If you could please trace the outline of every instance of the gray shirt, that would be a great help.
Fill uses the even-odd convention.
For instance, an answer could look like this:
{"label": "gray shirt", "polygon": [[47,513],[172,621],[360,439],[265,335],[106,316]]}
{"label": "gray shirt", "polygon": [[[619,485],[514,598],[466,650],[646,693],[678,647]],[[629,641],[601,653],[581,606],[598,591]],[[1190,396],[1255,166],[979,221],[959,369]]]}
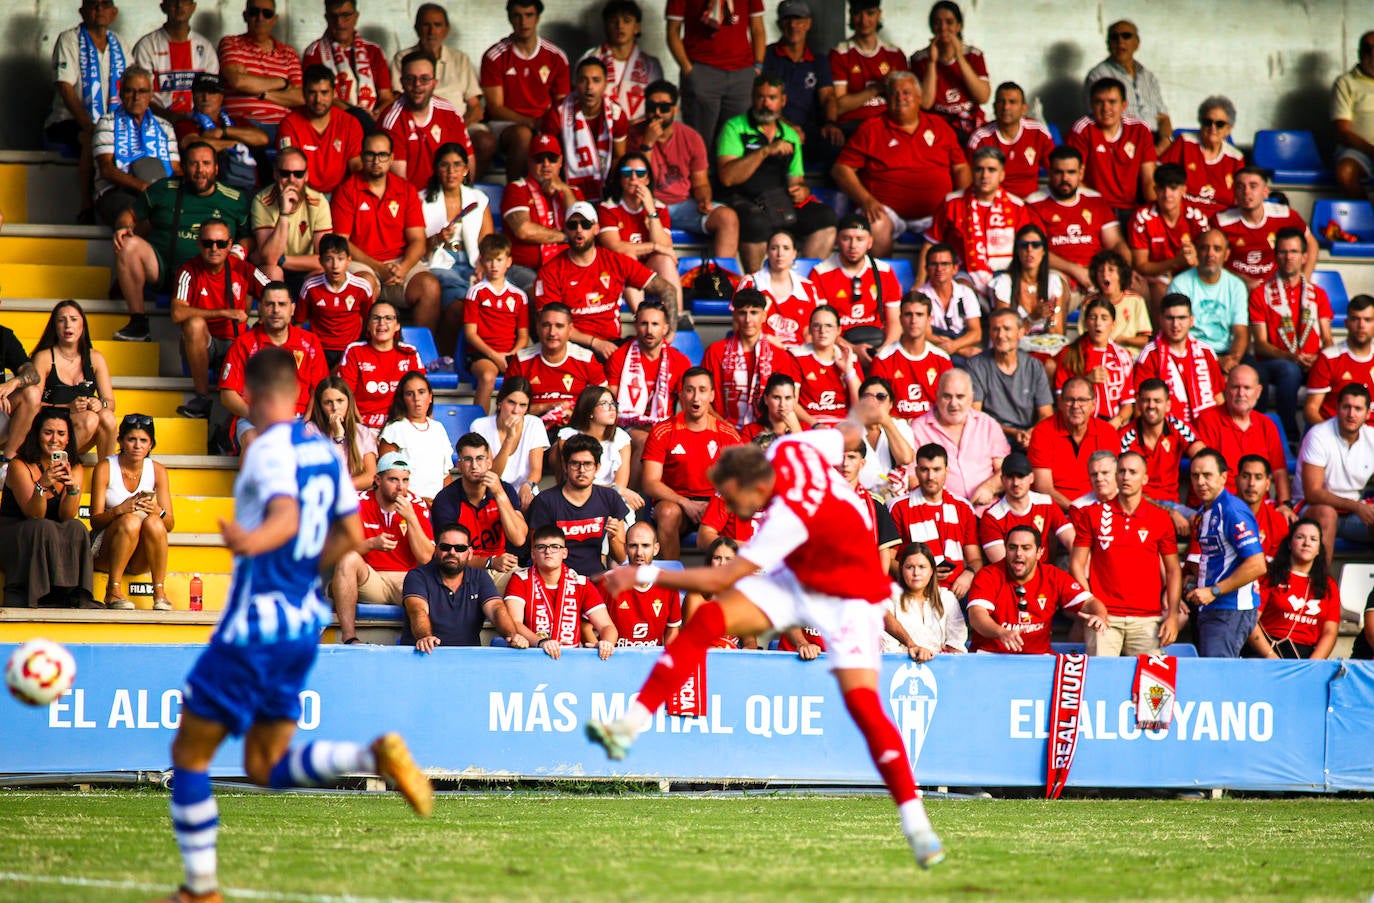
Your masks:
{"label": "gray shirt", "polygon": [[1009,375],[998,368],[993,350],[986,350],[968,359],[962,364],[969,374],[973,386],[974,400],[983,404],[982,410],[1004,426],[1029,431],[1038,421],[1037,408],[1054,404],[1047,374],[1042,364],[1032,356],[1019,352],[1016,371]]}

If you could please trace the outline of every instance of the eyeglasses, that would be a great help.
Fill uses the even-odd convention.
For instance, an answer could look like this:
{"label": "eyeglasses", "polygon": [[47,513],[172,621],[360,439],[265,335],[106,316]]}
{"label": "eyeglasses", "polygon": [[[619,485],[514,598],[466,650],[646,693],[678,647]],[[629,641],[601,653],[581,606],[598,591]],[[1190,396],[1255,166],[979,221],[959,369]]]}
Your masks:
{"label": "eyeglasses", "polygon": [[860,395],[861,400],[867,399],[882,402],[889,400],[890,396],[887,392],[867,392]]}
{"label": "eyeglasses", "polygon": [[467,544],[455,544],[439,542],[435,545],[440,552],[465,553],[472,547]]}
{"label": "eyeglasses", "polygon": [[199,243],[202,248],[224,250],[230,246],[230,239],[200,239]]}
{"label": "eyeglasses", "polygon": [[640,178],[646,178],[649,172],[647,168],[635,167],[636,168],[626,167],[621,167],[618,173],[622,176],[628,176]]}
{"label": "eyeglasses", "polygon": [[480,455],[478,456],[464,456],[459,458],[459,464],[473,465],[491,460],[485,455]]}
{"label": "eyeglasses", "polygon": [[127,414],[120,423],[120,430],[127,428],[146,429],[153,426],[153,418],[148,414]]}
{"label": "eyeglasses", "polygon": [[306,177],[307,173],[306,169],[293,170],[279,169],[278,172],[279,176],[289,178],[297,178],[302,179]]}
{"label": "eyeglasses", "polygon": [[1210,128],[1221,129],[1229,127],[1231,125],[1229,121],[1222,119],[1202,118],[1199,125],[1203,128]]}
{"label": "eyeglasses", "polygon": [[385,152],[373,151],[365,151],[360,152],[360,157],[365,160],[369,159],[382,160],[391,158],[392,154],[390,151]]}
{"label": "eyeglasses", "polygon": [[328,22],[342,22],[356,18],[358,14],[356,10],[346,12],[338,12],[326,13],[325,17]]}
{"label": "eyeglasses", "polygon": [[566,228],[576,231],[581,230],[590,230],[594,224],[580,217],[576,217],[566,221]]}
{"label": "eyeglasses", "polygon": [[390,322],[396,322],[398,318],[394,315],[370,315],[368,319],[371,322],[377,322],[381,323]]}
{"label": "eyeglasses", "polygon": [[619,405],[617,401],[610,399],[603,399],[594,406],[601,408],[619,409]]}
{"label": "eyeglasses", "polygon": [[671,102],[658,102],[648,101],[644,104],[646,112],[652,113],[661,112],[667,112],[673,109],[675,104]]}
{"label": "eyeglasses", "polygon": [[567,462],[567,468],[570,470],[591,470],[598,467],[597,462],[589,460],[570,461]]}
{"label": "eyeglasses", "polygon": [[1094,400],[1090,397],[1061,396],[1062,400],[1067,404],[1071,406],[1092,404]]}
{"label": "eyeglasses", "polygon": [[1110,32],[1108,36],[1109,40],[1118,40],[1123,41],[1130,40],[1136,37],[1136,33],[1129,31],[1117,31],[1113,32]]}
{"label": "eyeglasses", "polygon": [[536,544],[532,547],[534,552],[544,553],[553,552],[564,550],[567,546],[560,544]]}
{"label": "eyeglasses", "polygon": [[1027,240],[1015,243],[1018,250],[1023,249],[1041,249],[1045,246],[1043,241],[1037,240]]}
{"label": "eyeglasses", "polygon": [[259,7],[248,7],[245,12],[245,16],[250,19],[271,19],[276,18],[277,14],[275,9],[270,9]]}
{"label": "eyeglasses", "polygon": [[435,77],[426,75],[427,76],[402,76],[401,81],[404,86],[426,86],[436,81]]}

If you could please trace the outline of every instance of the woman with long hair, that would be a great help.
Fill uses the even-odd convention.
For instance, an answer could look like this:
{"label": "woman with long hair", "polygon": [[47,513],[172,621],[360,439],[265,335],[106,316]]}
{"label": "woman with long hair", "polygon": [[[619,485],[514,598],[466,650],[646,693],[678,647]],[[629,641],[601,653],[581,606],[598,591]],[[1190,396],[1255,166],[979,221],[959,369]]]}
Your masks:
{"label": "woman with long hair", "polygon": [[443,425],[431,417],[434,403],[431,385],[425,373],[420,371],[411,371],[403,376],[397,386],[387,420],[378,441],[378,455],[400,452],[410,466],[410,492],[430,503],[445,484],[452,464],[453,446]]}
{"label": "woman with long hair", "polygon": [[1087,302],[1082,314],[1082,335],[1055,355],[1055,388],[1057,393],[1072,376],[1083,376],[1092,384],[1095,398],[1094,415],[1107,421],[1118,431],[1131,419],[1134,411],[1133,357],[1127,350],[1110,339],[1116,320],[1116,310],[1110,302],[1100,297]]}
{"label": "woman with long hair", "polygon": [[596,484],[616,489],[632,512],[640,510],[644,504],[643,496],[629,488],[631,468],[631,438],[627,432],[618,426],[618,404],[610,390],[604,386],[590,386],[582,390],[577,398],[567,426],[559,431],[553,452],[553,468],[557,473],[562,471],[562,448],[567,439],[579,434],[585,434],[599,442],[603,449],[599,467],[594,480]]}
{"label": "woman with long hair", "polygon": [[538,491],[538,486],[543,474],[544,457],[550,445],[545,426],[539,417],[528,413],[533,391],[528,379],[522,376],[506,376],[497,396],[496,413],[477,419],[470,429],[487,439],[493,458],[492,469],[499,473],[503,481],[517,488],[522,508],[527,508]]}
{"label": "woman with long hair", "polygon": [[[74,433],[74,455],[96,446],[98,456],[105,457],[115,453],[117,426],[114,414],[115,402],[109,368],[104,355],[92,346],[86,314],[78,302],[68,299],[58,303],[53,309],[41,337],[30,355],[42,386],[42,408],[62,408],[68,413]],[[11,423],[10,429],[28,429],[29,423]]]}
{"label": "woman with long hair", "polygon": [[763,328],[763,337],[780,348],[788,348],[805,343],[807,325],[814,310],[823,303],[815,284],[794,270],[797,258],[795,239],[790,230],[778,229],[768,237],[764,265],[758,271],[743,278],[738,288],[752,288],[761,292],[767,300]]}
{"label": "woman with long hair", "polygon": [[1311,518],[1301,518],[1291,527],[1286,541],[1281,544],[1260,584],[1261,606],[1258,622],[1248,638],[1250,647],[1262,658],[1329,659],[1338,636],[1341,612],[1339,591],[1329,572],[1319,524]]}
{"label": "woman with long hair", "polygon": [[913,661],[927,662],[939,653],[961,653],[967,651],[968,627],[956,598],[948,589],[939,586],[934,555],[923,542],[911,542],[902,549],[898,558],[898,583],[886,604],[882,648],[884,652],[906,652]]}
{"label": "woman with long hair", "polygon": [[84,483],[84,470],[78,459],[69,413],[63,408],[49,408],[36,415],[18,455],[10,462],[0,496],[0,563],[5,573],[3,605],[37,607],[41,604],[86,608],[105,608],[94,599],[90,534],[79,516],[81,487]]}
{"label": "woman with long hair", "polygon": [[944,120],[955,132],[962,146],[973,132],[985,123],[981,105],[989,101],[992,93],[984,57],[980,50],[964,43],[963,32],[964,17],[959,5],[951,0],[940,0],[932,5],[928,15],[928,22],[932,35],[929,45],[911,56],[910,67],[922,87],[921,108],[932,112]]}
{"label": "woman with long hair", "polygon": [[[596,240],[599,245],[637,260],[675,288],[681,296],[681,283],[677,265],[677,256],[673,246],[668,208],[653,197],[654,180],[648,159],[641,151],[632,150],[621,157],[607,180],[598,212],[601,225]],[[630,298],[630,306],[637,309],[639,298]],[[676,323],[670,323],[670,331],[676,329]],[[639,293],[635,288],[628,292]]]}
{"label": "woman with long hair", "polygon": [[774,372],[766,382],[758,406],[758,418],[740,431],[742,439],[766,446],[779,436],[791,433],[800,433],[805,429],[797,413],[798,392],[796,380],[788,374]]}
{"label": "woman with long hair", "polygon": [[156,442],[154,420],[149,415],[127,414],[118,425],[119,452],[96,463],[92,478],[89,521],[93,532],[92,551],[95,569],[109,573],[104,602],[106,609],[134,609],[134,604],[121,591],[126,570],[135,573],[150,572],[153,585],[153,610],[171,610],[173,606],[165,592],[168,555],[168,535],[175,523],[168,477],[165,467],[151,458]]}
{"label": "woman with long hair", "polygon": [[1034,223],[1020,228],[1015,235],[1012,261],[1008,269],[994,278],[989,288],[989,295],[995,308],[1010,307],[1020,315],[1028,336],[1049,335],[1064,336],[1067,310],[1066,297],[1066,284],[1062,276],[1051,269],[1048,263],[1048,239],[1042,228]]}
{"label": "woman with long hair", "polygon": [[444,354],[449,354],[455,345],[462,321],[462,301],[471,285],[479,257],[479,241],[496,230],[486,193],[467,185],[470,165],[466,149],[458,143],[447,142],[435,150],[433,171],[421,195],[427,240],[428,271],[440,284],[442,313],[436,339]]}
{"label": "woman with long hair", "polygon": [[1121,345],[1136,349],[1143,348],[1151,339],[1154,333],[1149,305],[1139,293],[1130,290],[1134,272],[1124,257],[1114,251],[1104,250],[1093,257],[1089,265],[1089,271],[1096,293],[1094,297],[1110,302],[1117,316],[1109,339]]}
{"label": "woman with long hair", "polygon": [[363,491],[372,487],[375,477],[378,454],[376,441],[371,431],[361,423],[355,401],[347,383],[337,376],[329,376],[316,385],[305,417],[324,435],[333,440],[343,453],[355,489]]}
{"label": "woman with long hair", "polygon": [[388,413],[394,399],[394,387],[390,381],[409,371],[424,371],[424,364],[415,348],[403,342],[396,306],[384,301],[376,301],[368,312],[362,340],[348,345],[335,372],[348,384],[363,423],[377,434],[386,423]]}

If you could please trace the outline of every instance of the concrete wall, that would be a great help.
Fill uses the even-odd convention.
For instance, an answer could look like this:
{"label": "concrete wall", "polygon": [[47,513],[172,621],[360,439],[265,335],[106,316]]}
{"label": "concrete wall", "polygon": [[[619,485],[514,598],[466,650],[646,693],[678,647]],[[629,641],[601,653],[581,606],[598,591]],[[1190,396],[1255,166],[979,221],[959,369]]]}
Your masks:
{"label": "concrete wall", "polygon": [[[1236,142],[1247,145],[1255,129],[1266,127],[1307,128],[1325,134],[1327,98],[1332,79],[1353,65],[1358,34],[1374,26],[1369,0],[1161,0],[1149,4],[1076,0],[964,0],[966,39],[987,53],[993,81],[1016,80],[1041,102],[1047,119],[1065,128],[1081,114],[1081,80],[1085,71],[1105,56],[1105,25],[1118,18],[1131,17],[1142,31],[1141,59],[1158,74],[1176,126],[1194,126],[1196,103],[1211,92],[1230,95],[1239,110]],[[8,17],[0,28],[0,83],[6,87],[7,101],[0,110],[0,149],[40,147],[40,129],[51,103],[49,58],[56,34],[76,23],[77,0],[7,0]],[[542,32],[574,58],[600,39],[599,0],[548,0]],[[477,61],[485,48],[509,32],[501,3],[496,0],[458,0],[447,4],[455,31],[450,40]],[[362,33],[391,52],[412,42],[413,11],[422,0],[385,3],[361,0]],[[885,38],[910,53],[929,41],[926,4],[887,0]],[[323,31],[322,4],[317,0],[279,0],[278,36],[301,49]],[[242,0],[201,0],[193,25],[212,39],[242,31]],[[163,20],[153,0],[127,1],[114,24],[128,47]],[[846,31],[844,0],[813,0],[818,42],[832,43]],[[641,0],[646,9],[643,45],[666,63],[671,79],[676,71],[664,47],[660,2]],[[776,35],[773,0],[767,0],[770,36]]]}

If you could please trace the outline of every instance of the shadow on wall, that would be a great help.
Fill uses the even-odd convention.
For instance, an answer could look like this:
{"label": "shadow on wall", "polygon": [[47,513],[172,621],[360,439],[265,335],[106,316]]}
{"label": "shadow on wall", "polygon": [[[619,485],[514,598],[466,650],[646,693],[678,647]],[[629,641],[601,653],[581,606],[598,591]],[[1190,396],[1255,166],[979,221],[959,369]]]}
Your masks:
{"label": "shadow on wall", "polygon": [[1277,83],[1293,85],[1292,89],[1281,95],[1276,103],[1270,128],[1312,131],[1324,156],[1329,156],[1334,150],[1334,137],[1329,117],[1331,86],[1337,74],[1337,62],[1329,53],[1309,52],[1300,55],[1295,62],[1285,68],[1285,59],[1280,54],[1271,54],[1269,63],[1272,79]]}
{"label": "shadow on wall", "polygon": [[1044,58],[1046,80],[1039,85],[1029,89],[1029,93],[1042,104],[1044,121],[1058,127],[1065,138],[1074,123],[1086,112],[1083,105],[1083,51],[1079,45],[1062,40],[1046,47]]}
{"label": "shadow on wall", "polygon": [[7,85],[45,86],[43,90],[27,90],[10,92],[6,99],[6,114],[0,121],[0,149],[42,149],[43,124],[52,104],[50,55],[34,56],[23,51],[28,48],[40,46],[46,40],[49,54],[57,35],[45,36],[39,18],[32,15],[12,15],[7,19],[4,34],[4,47],[18,49],[0,58],[0,84]]}
{"label": "shadow on wall", "polygon": [[604,30],[600,21],[599,8],[588,11],[578,22],[542,20],[540,26],[541,36],[563,50],[568,57],[570,70],[575,69],[580,55],[589,48],[599,45],[604,39]]}

